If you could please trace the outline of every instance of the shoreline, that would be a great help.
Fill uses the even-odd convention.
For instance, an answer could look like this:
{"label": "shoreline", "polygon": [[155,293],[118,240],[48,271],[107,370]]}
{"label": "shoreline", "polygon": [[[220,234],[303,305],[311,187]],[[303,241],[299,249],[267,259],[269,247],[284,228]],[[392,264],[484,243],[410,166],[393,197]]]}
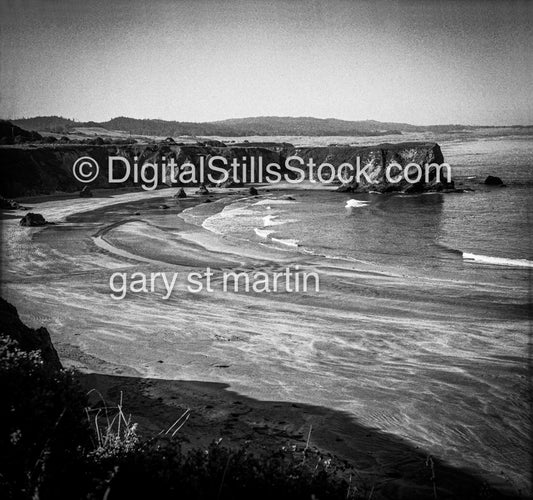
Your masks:
{"label": "shoreline", "polygon": [[[184,449],[205,448],[212,442],[220,442],[225,446],[236,449],[244,446],[251,453],[258,456],[285,448],[303,451],[306,446],[334,459],[338,464],[353,467],[358,473],[355,483],[364,490],[373,492],[373,498],[389,499],[406,498],[433,498],[433,484],[427,462],[429,455],[421,449],[397,437],[360,424],[349,414],[324,407],[291,401],[272,401],[250,398],[233,391],[228,384],[197,381],[136,378],[92,373],[79,375],[80,382],[86,390],[97,389],[109,405],[123,398],[124,409],[138,425],[142,438],[152,438],[171,426],[178,416],[189,410],[190,417],[175,438]],[[472,499],[497,486],[500,491],[492,490],[493,498],[516,498],[505,482],[491,483],[490,487],[472,471],[456,469],[433,456],[437,476],[436,485],[439,499]],[[101,396],[93,396],[92,405],[101,406]]]}
{"label": "shoreline", "polygon": [[[139,374],[143,377],[138,381],[128,379],[116,381],[100,379],[93,381],[115,399],[121,383],[131,388],[130,392],[133,396],[132,412],[138,406],[142,420],[166,423],[166,419],[175,419],[176,415],[170,410],[174,406],[172,402],[178,401],[175,387],[185,390],[187,397],[183,404],[192,405],[196,398],[205,402],[205,406],[209,405],[216,407],[210,401],[225,401],[229,398],[240,399],[243,405],[255,408],[259,415],[257,421],[265,420],[272,411],[272,404],[283,404],[283,401],[295,401],[301,406],[300,397],[286,392],[286,397],[280,396],[287,389],[282,388],[274,401],[266,401],[268,393],[275,387],[271,381],[259,390],[251,391],[251,387],[242,382],[242,376],[247,377],[253,366],[247,358],[250,354],[248,344],[255,342],[254,335],[242,334],[255,321],[262,321],[260,311],[255,315],[247,314],[248,318],[239,329],[226,331],[216,325],[210,326],[207,317],[198,326],[199,332],[203,324],[208,327],[196,339],[193,333],[176,342],[176,337],[163,337],[161,345],[156,349],[150,338],[159,331],[149,326],[149,319],[156,317],[157,310],[144,321],[135,326],[135,330],[144,331],[144,335],[140,337],[133,336],[133,325],[130,329],[118,327],[112,330],[105,329],[102,333],[96,332],[89,334],[89,329],[94,326],[94,320],[87,322],[85,309],[81,308],[79,312],[74,309],[72,318],[55,317],[53,310],[47,309],[45,303],[42,308],[53,320],[49,325],[55,343],[59,342],[58,351],[72,360],[71,366],[77,366],[83,370],[84,366],[92,366],[96,371],[105,372],[95,377],[111,377],[128,375],[134,378]],[[400,478],[411,477],[418,477],[416,489],[425,485],[426,472],[421,464],[419,451],[409,453],[413,461],[407,461],[401,468],[402,472],[397,472],[395,462],[402,462],[399,449],[406,450],[398,447],[397,438],[390,434],[382,432],[387,438],[377,442],[383,444],[382,448],[373,441],[365,441],[362,434],[355,433],[354,444],[346,448],[345,441],[336,441],[335,433],[345,433],[346,420],[334,418],[335,431],[331,430],[331,424],[324,420],[322,412],[325,407],[322,403],[324,396],[316,397],[310,392],[309,397],[318,403],[311,412],[322,424],[317,424],[317,430],[313,431],[317,444],[322,448],[342,456],[347,455],[356,460],[358,456],[357,441],[363,440],[368,448],[362,452],[362,467],[370,468],[368,474],[374,474],[372,467],[378,467],[377,475],[385,478],[385,483],[392,483],[399,487]],[[57,244],[56,239],[45,235],[51,233],[59,235],[63,231],[75,231],[83,241],[97,230],[97,226],[91,226],[100,215],[109,211],[116,214],[110,218],[120,220],[129,219],[140,203],[145,205],[148,214],[155,215],[163,226],[166,217],[175,217],[178,209],[175,207],[170,210],[159,210],[153,206],[162,199],[160,190],[145,198],[146,191],[114,198],[72,200],[74,206],[64,207],[61,201],[57,203],[59,207],[54,210],[53,202],[44,202],[42,206],[51,214],[55,212],[67,222],[63,225],[51,226],[52,231],[32,231],[37,243]],[[294,428],[288,433],[275,422],[271,424],[262,424],[267,429],[249,429],[250,425],[245,425],[240,422],[230,422],[239,429],[226,428],[227,435],[240,440],[249,433],[253,436],[256,431],[267,433],[269,440],[279,444],[279,439],[297,443],[301,440],[300,436],[305,430],[301,425],[291,424]],[[186,316],[194,316],[196,321],[203,318],[197,315],[205,315],[205,305],[213,306],[208,302],[195,304],[194,300],[184,304],[182,299],[174,305],[182,309]],[[150,263],[138,264],[124,263],[120,256],[109,255],[100,249],[92,249],[90,255],[102,256],[109,265],[120,265],[135,269],[139,267],[143,268]],[[247,311],[255,303],[250,299],[236,295],[228,298],[227,303],[237,311]],[[358,279],[360,285],[364,279],[372,289],[379,288],[379,283],[385,283],[393,278],[377,276],[360,271]],[[216,416],[197,407],[200,421],[211,422],[218,421],[222,429],[227,421],[227,412]],[[190,373],[204,374],[205,382],[180,382],[180,378],[188,379],[186,369],[187,365],[195,367]],[[86,287],[79,286],[79,291],[73,288],[71,295],[83,297],[89,308],[99,296],[86,297]],[[133,369],[133,362],[139,354],[135,353],[135,349],[143,351],[145,356],[150,350],[150,356],[144,359],[145,363],[141,364],[137,373]],[[101,325],[105,325],[114,317],[120,314],[120,308],[116,311],[106,311],[104,316],[98,319]],[[188,253],[185,260],[178,265],[193,269],[202,260],[191,261],[192,254]],[[164,349],[178,349],[178,363],[167,366],[172,357],[170,352],[163,358]],[[367,303],[362,296],[356,296],[359,301],[367,305],[370,314],[375,314],[374,298],[369,297]],[[223,312],[208,311],[213,320],[223,325],[226,320]],[[115,351],[123,353],[123,364],[117,366],[109,361]],[[446,477],[450,476],[449,485],[453,484],[452,478],[457,470],[442,464]],[[61,332],[68,332],[71,327],[78,330],[66,337],[58,335],[57,323],[55,329],[53,321],[59,322]],[[30,315],[32,326],[39,326],[39,307],[37,311],[32,311]],[[280,308],[284,297],[277,297],[267,302],[271,307]],[[68,284],[67,277],[61,277],[57,283],[58,294]],[[501,484],[502,480],[494,477],[490,484],[496,484],[503,490],[509,491],[509,485]],[[204,197],[188,198],[187,207],[200,204]],[[398,315],[394,309],[389,312],[382,310],[383,318],[372,318],[373,323],[377,320],[385,320],[388,314]],[[161,324],[168,324],[175,317],[168,315],[159,316]],[[159,306],[157,301],[152,301],[142,305],[143,310]],[[306,307],[305,303],[295,302],[294,311],[303,308],[302,314],[305,315]],[[96,202],[96,208],[83,212],[75,211],[87,207],[87,203]],[[150,379],[154,380],[152,389],[148,389],[142,382]],[[378,460],[370,456],[372,449],[383,458]],[[130,345],[126,348],[118,336],[124,336]],[[35,297],[40,296],[39,283],[35,282],[33,286],[37,288]],[[27,303],[23,309],[24,317],[28,317]],[[156,407],[160,402],[166,407],[165,411]],[[76,266],[83,264],[83,259],[77,258]],[[169,374],[175,374],[176,380],[167,379]],[[323,447],[329,444],[334,443],[333,450]],[[280,421],[288,421],[286,416],[280,415]],[[100,225],[109,226],[109,221],[103,221]],[[294,341],[287,336],[288,346]],[[206,391],[205,387],[214,387],[213,391]],[[153,403],[145,404],[145,396]],[[144,394],[137,400],[136,393]],[[405,445],[412,448],[416,451],[415,445]],[[97,277],[103,273],[98,272],[93,276]],[[20,306],[20,300],[16,300],[16,305]],[[264,194],[276,195],[271,191]],[[361,428],[368,429],[363,423]],[[250,393],[254,393],[254,398],[250,397]],[[389,443],[388,438],[392,440],[393,444]],[[232,195],[229,200],[236,199]],[[262,337],[267,335],[266,329]],[[230,355],[231,362],[227,363]],[[149,396],[143,393],[148,391]],[[182,388],[190,386],[187,390]],[[95,284],[100,283],[96,279]],[[67,254],[72,250],[68,249]],[[232,390],[227,389],[231,386]],[[391,449],[386,448],[390,445]]]}

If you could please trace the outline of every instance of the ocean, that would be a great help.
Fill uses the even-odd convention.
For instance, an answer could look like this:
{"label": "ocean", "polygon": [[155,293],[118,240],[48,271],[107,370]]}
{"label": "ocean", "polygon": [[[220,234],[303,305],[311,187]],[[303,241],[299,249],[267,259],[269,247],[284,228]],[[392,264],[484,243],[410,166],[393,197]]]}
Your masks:
{"label": "ocean", "polygon": [[[244,200],[229,205],[202,223],[205,229],[230,237],[280,245],[298,246],[300,251],[332,258],[363,261],[386,265],[396,265],[413,273],[426,275],[435,273],[442,276],[460,273],[473,279],[520,279],[528,275],[523,269],[533,267],[533,249],[530,228],[533,207],[531,200],[533,185],[533,143],[530,136],[508,136],[448,140],[440,143],[446,161],[451,165],[453,178],[458,186],[474,189],[467,193],[383,196],[378,194],[353,195],[317,189],[291,194],[294,201],[273,197],[271,201]],[[482,182],[488,175],[500,176],[507,187],[485,187]]]}
{"label": "ocean", "polygon": [[[318,312],[316,326],[305,331],[312,348],[293,353],[290,372],[300,372],[294,379],[284,373],[279,382],[291,386],[290,393],[302,399],[323,389],[322,401],[348,410],[366,424],[405,437],[455,464],[489,472],[515,491],[526,491],[530,482],[529,436],[531,427],[528,376],[530,361],[530,281],[533,264],[533,247],[531,237],[533,178],[533,137],[519,133],[515,135],[448,136],[437,138],[457,186],[473,189],[464,193],[405,195],[354,194],[340,193],[314,186],[306,191],[270,190],[259,198],[245,197],[221,207],[201,205],[183,213],[183,218],[227,240],[283,250],[302,259],[323,272],[321,315],[331,319],[322,321]],[[276,335],[270,354],[284,360],[283,334]],[[373,286],[356,271],[362,266],[383,277]],[[489,187],[482,184],[487,175],[500,176],[507,187]],[[303,319],[306,313],[293,312],[293,317]]]}

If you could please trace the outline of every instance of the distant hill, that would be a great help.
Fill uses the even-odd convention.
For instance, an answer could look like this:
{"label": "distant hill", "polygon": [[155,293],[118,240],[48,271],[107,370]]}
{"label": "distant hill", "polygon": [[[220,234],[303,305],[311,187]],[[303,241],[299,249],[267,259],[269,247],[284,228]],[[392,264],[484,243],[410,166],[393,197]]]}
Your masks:
{"label": "distant hill", "polygon": [[148,119],[139,119],[124,117],[119,117],[103,122],[80,122],[56,116],[40,116],[40,117],[16,119],[11,121],[16,125],[25,129],[59,133],[65,133],[77,127],[99,127],[109,130],[120,130],[136,135],[167,136],[180,136],[184,135],[195,136],[269,136],[292,135],[315,136],[370,136],[390,134],[400,134],[404,132],[427,131],[443,132],[447,131],[468,129],[472,127],[461,125],[416,126],[405,123],[381,122],[372,120],[358,121],[350,121],[335,119],[322,119],[310,117],[256,117],[232,119],[210,122],[184,122]]}
{"label": "distant hill", "polygon": [[10,122],[26,130],[38,130],[52,132],[62,133],[68,129],[76,126],[76,121],[57,116],[38,116],[40,117],[29,118],[25,118],[17,120],[10,120]]}

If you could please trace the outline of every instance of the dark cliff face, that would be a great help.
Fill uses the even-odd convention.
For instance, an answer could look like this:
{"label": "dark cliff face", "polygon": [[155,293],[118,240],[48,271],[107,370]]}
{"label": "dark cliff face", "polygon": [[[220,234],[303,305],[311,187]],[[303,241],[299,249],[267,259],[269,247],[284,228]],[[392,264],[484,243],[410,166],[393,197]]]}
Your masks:
{"label": "dark cliff face", "polygon": [[[430,168],[427,177],[427,183],[424,175],[421,181],[414,184],[404,179],[398,182],[391,183],[386,177],[386,169],[393,161],[404,168],[411,163],[415,163],[425,169],[426,165],[436,164],[441,165],[444,161],[440,146],[435,143],[426,143],[410,142],[395,144],[383,144],[366,147],[335,147],[297,148],[294,153],[306,161],[312,158],[314,162],[318,164],[326,162],[337,168],[344,163],[356,166],[359,158],[360,170],[364,169],[366,165],[370,165],[367,170],[369,180],[363,175],[359,176],[359,181],[354,180],[345,186],[346,190],[363,192],[372,191],[385,192],[424,191],[434,188],[436,184],[436,168]],[[397,169],[393,169],[389,172],[391,177],[396,177]]]}
{"label": "dark cliff face", "polygon": [[[108,184],[108,156],[121,156],[129,160],[133,170],[135,158],[139,166],[146,162],[152,162],[161,165],[172,157],[178,165],[189,162],[199,169],[202,157],[205,161],[214,156],[222,156],[230,162],[235,157],[241,162],[245,159],[262,157],[265,163],[275,162],[284,163],[284,148],[236,147],[216,147],[204,145],[188,145],[184,146],[164,144],[154,145],[125,145],[121,146],[107,145],[69,145],[5,147],[0,147],[0,195],[10,198],[43,194],[51,194],[57,191],[72,192],[81,190],[85,185],[73,177],[72,168],[75,161],[84,156],[88,156],[96,160],[100,167],[100,172],[97,178],[90,184],[90,188],[113,188],[134,185],[131,178],[122,183]],[[118,161],[114,170],[116,178],[121,178],[124,169]]]}
{"label": "dark cliff face", "polygon": [[[344,188],[362,191],[374,190],[383,192],[413,190],[412,185],[405,181],[392,185],[385,177],[385,168],[392,160],[404,166],[411,162],[421,165],[433,163],[441,164],[443,159],[440,147],[434,143],[417,143],[385,144],[368,147],[294,147],[289,144],[241,144],[232,146],[192,145],[175,145],[162,143],[151,145],[49,145],[32,145],[0,147],[0,195],[7,197],[19,197],[58,192],[73,192],[81,190],[85,185],[73,177],[72,168],[75,161],[84,156],[94,158],[100,166],[100,174],[90,185],[91,188],[113,188],[134,185],[131,177],[123,183],[108,184],[108,156],[121,156],[127,158],[133,168],[135,157],[139,166],[146,162],[162,164],[171,158],[175,159],[177,166],[189,161],[199,171],[202,157],[205,163],[214,156],[224,157],[229,165],[234,158],[251,166],[251,158],[262,158],[263,164],[276,163],[283,166],[286,158],[292,155],[299,155],[306,163],[310,158],[318,165],[326,161],[336,167],[345,162],[355,165],[359,156],[361,167],[371,164],[367,171],[373,181],[369,183],[363,177],[359,183],[353,182]],[[434,183],[431,177],[429,182],[418,183],[416,189],[423,190],[431,188]],[[118,162],[115,178],[121,178],[124,170]],[[169,185],[169,175],[162,185]],[[219,162],[218,166],[222,167],[224,162]],[[256,160],[255,171],[259,168]],[[282,167],[282,174],[287,171]]]}
{"label": "dark cliff face", "polygon": [[45,365],[52,370],[58,370],[62,368],[57,352],[53,345],[48,331],[44,328],[32,329],[23,324],[19,317],[16,308],[0,297],[0,335],[16,341],[20,349],[24,351],[40,351],[42,359]]}

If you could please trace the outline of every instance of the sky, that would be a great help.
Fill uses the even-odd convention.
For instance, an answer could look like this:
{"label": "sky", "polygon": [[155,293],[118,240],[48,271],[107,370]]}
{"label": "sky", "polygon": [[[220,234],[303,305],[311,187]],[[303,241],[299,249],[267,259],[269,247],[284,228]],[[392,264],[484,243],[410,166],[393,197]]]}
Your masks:
{"label": "sky", "polygon": [[85,0],[0,0],[0,118],[16,118],[43,115],[57,115],[84,121],[103,121],[118,116],[200,122],[252,116],[307,116],[353,120],[370,119],[418,124],[504,125],[533,123],[532,88],[532,41],[533,2],[477,0],[308,1],[200,0],[193,1]]}

